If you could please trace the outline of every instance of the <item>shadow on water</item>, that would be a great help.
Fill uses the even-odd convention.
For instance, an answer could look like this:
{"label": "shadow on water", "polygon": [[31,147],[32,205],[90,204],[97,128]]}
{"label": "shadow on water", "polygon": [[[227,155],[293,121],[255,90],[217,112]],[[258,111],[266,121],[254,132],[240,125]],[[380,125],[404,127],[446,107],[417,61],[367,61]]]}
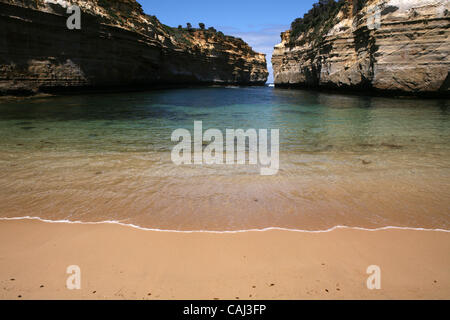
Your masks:
{"label": "shadow on water", "polygon": [[269,107],[283,105],[294,105],[300,108],[310,108],[306,110],[298,109],[299,110],[290,109],[282,112],[294,114],[305,115],[313,108],[323,107],[332,108],[439,108],[444,114],[448,112],[449,100],[434,100],[400,99],[330,94],[304,90],[275,89],[264,87],[224,87],[212,88],[176,89],[132,93],[65,96],[45,98],[28,99],[19,101],[0,103],[1,120],[9,120],[14,119],[21,120],[44,119],[57,121],[74,120],[96,120],[100,119],[111,120],[159,118],[177,120],[187,119],[191,116],[204,117],[209,113],[202,112],[198,113],[196,109],[205,110],[240,105],[258,105],[263,109]]}

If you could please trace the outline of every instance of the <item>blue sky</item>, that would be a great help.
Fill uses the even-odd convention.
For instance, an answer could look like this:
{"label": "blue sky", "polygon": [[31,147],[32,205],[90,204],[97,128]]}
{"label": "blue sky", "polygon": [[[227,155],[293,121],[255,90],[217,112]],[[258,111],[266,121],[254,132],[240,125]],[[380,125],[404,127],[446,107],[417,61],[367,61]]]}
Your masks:
{"label": "blue sky", "polygon": [[273,82],[270,60],[273,46],[280,42],[280,33],[288,29],[295,18],[300,17],[311,8],[313,3],[319,0],[228,0],[224,1],[210,0],[192,0],[188,1],[172,0],[137,0],[143,7],[146,14],[156,15],[162,23],[175,27],[180,24],[184,25],[189,22],[196,27],[200,21],[208,27],[212,26],[226,34],[240,37],[252,46],[255,51],[266,53],[270,75],[268,82]]}

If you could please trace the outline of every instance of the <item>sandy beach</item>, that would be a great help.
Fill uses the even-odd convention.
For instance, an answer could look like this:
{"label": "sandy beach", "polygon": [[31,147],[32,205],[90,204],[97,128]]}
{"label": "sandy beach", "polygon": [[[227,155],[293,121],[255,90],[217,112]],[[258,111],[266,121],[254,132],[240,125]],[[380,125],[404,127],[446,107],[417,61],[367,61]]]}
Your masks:
{"label": "sandy beach", "polygon": [[[0,0],[0,302],[12,299],[12,311],[40,312],[33,308],[19,308],[15,300],[156,300],[143,305],[167,305],[164,301],[183,300],[162,309],[167,318],[175,310],[174,318],[200,316],[257,316],[265,300],[337,300],[364,300],[364,312],[373,312],[365,300],[413,300],[414,308],[398,307],[402,319],[406,309],[415,314],[418,300],[450,300],[450,0],[380,0],[238,1],[196,1],[183,4],[179,1],[107,0]],[[240,312],[191,305],[180,313],[184,300],[216,305],[227,304],[238,307]],[[322,311],[331,311],[331,319],[340,313],[333,307],[312,306],[313,313],[325,317]],[[283,319],[284,307],[258,315]],[[294,313],[302,316],[305,310],[295,301]],[[107,308],[117,316],[116,308]]]}
{"label": "sandy beach", "polygon": [[[450,299],[450,232],[424,231],[394,229],[374,231],[339,229],[322,233],[311,233],[276,230],[221,234],[213,233],[182,233],[149,231],[113,224],[98,224],[94,225],[78,224],[49,223],[33,220],[16,220],[12,221],[0,221],[0,299],[366,299]],[[81,290],[70,290],[66,289],[67,269],[71,265],[78,265],[81,270]],[[381,267],[381,290],[368,290],[366,283],[369,276],[366,271],[371,264]]]}

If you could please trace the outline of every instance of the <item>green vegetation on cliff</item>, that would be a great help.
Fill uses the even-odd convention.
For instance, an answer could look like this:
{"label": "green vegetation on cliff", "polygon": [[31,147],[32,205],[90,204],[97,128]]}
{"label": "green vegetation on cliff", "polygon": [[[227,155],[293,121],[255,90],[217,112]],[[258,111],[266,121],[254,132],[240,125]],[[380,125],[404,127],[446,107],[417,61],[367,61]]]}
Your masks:
{"label": "green vegetation on cliff", "polygon": [[336,21],[336,17],[340,10],[348,5],[346,0],[319,0],[319,2],[314,4],[312,9],[309,10],[302,18],[298,18],[294,20],[291,25],[290,42],[292,45],[296,44],[300,35],[306,34],[306,36],[302,42],[311,41],[320,41],[323,37],[338,21]]}
{"label": "green vegetation on cliff", "polygon": [[[340,11],[343,10],[349,11],[351,6],[348,0],[319,0],[317,3],[313,4],[313,8],[308,11],[302,18],[298,18],[293,21],[291,25],[290,42],[291,45],[299,44],[303,44],[308,41],[320,42],[333,26],[338,23],[337,16]],[[361,10],[366,4],[368,0],[356,0],[355,7],[356,11]],[[300,42],[296,40],[302,35],[306,35]]]}

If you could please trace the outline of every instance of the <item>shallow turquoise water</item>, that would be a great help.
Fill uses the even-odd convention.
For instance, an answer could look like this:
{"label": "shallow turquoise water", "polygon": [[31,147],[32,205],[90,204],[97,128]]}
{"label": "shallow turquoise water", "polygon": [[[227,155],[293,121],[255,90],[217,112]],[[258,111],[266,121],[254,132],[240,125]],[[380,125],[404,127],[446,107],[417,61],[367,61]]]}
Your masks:
{"label": "shallow turquoise water", "polygon": [[450,123],[449,100],[391,99],[324,94],[302,91],[265,88],[205,88],[156,91],[154,92],[28,99],[17,102],[0,102],[1,149],[14,149],[24,142],[28,150],[41,147],[41,141],[54,143],[53,150],[77,150],[98,152],[109,151],[123,151],[170,150],[173,146],[170,140],[171,132],[179,127],[192,130],[194,120],[203,121],[204,128],[244,128],[280,128],[281,150],[316,151],[332,147],[347,150],[363,149],[377,143],[394,144],[420,149],[433,147],[433,150],[449,151]]}
{"label": "shallow turquoise water", "polygon": [[[88,221],[115,220],[156,228],[229,230],[247,228],[284,227],[300,229],[321,229],[338,225],[377,227],[389,225],[438,228],[448,228],[450,210],[450,102],[446,100],[397,99],[340,95],[294,90],[228,87],[167,90],[137,93],[66,96],[0,102],[0,181],[2,186],[0,216],[37,216],[54,219],[68,219]],[[193,129],[194,121],[203,121],[203,128],[280,129],[280,172],[274,177],[260,177],[254,167],[193,166],[177,167],[170,161],[169,152],[175,144],[170,141],[172,131],[179,128]]]}

